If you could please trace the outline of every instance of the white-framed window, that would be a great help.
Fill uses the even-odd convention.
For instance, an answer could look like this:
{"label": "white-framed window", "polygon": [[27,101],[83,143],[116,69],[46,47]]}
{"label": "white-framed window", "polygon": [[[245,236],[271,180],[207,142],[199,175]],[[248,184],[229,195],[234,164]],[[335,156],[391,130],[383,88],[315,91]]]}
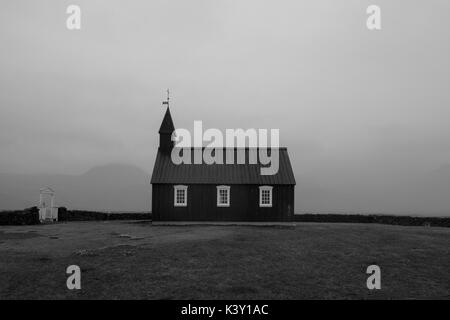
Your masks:
{"label": "white-framed window", "polygon": [[183,206],[183,207],[187,206],[187,186],[181,185],[175,185],[174,188],[174,206]]}
{"label": "white-framed window", "polygon": [[230,186],[217,186],[217,206],[220,207],[229,207],[230,205]]}
{"label": "white-framed window", "polygon": [[262,207],[272,207],[272,193],[273,187],[271,186],[260,186],[259,189],[260,196],[259,197],[259,206]]}

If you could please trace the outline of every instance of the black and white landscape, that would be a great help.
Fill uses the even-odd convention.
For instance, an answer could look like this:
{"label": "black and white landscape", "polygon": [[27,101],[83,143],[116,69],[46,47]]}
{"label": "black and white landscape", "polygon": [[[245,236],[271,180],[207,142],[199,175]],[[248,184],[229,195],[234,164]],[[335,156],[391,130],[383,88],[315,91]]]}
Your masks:
{"label": "black and white landscape", "polygon": [[[374,1],[292,0],[217,0],[132,0],[69,1],[19,0],[0,3],[0,299],[188,299],[286,300],[307,299],[450,299],[450,25],[450,2],[444,0]],[[229,130],[246,143],[242,146],[227,143]],[[174,310],[178,316],[198,311],[190,304]],[[226,141],[207,156],[213,141]],[[266,175],[261,173],[270,166],[276,172]],[[188,146],[177,144],[188,135]],[[270,139],[270,152],[261,153]],[[237,151],[227,158],[226,151]],[[263,133],[271,133],[266,142]]]}

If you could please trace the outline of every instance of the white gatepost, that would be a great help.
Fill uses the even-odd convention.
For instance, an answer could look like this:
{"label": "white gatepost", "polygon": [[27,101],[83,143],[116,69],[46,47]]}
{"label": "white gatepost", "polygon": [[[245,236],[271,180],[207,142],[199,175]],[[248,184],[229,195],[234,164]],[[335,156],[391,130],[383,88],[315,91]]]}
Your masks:
{"label": "white gatepost", "polygon": [[[58,207],[55,206],[55,194],[54,190],[48,187],[40,189],[39,212],[39,218],[41,222],[47,221],[45,222],[51,222],[58,221]],[[45,196],[48,200],[48,197],[50,197],[50,206],[48,206],[48,201],[46,205],[44,198]]]}

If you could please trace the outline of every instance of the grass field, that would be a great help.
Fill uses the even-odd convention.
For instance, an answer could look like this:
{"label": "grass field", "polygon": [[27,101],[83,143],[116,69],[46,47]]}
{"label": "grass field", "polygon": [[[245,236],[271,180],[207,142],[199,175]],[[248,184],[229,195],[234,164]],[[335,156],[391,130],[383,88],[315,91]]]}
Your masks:
{"label": "grass field", "polygon": [[[148,223],[124,221],[74,222],[49,225],[0,227],[0,299],[9,299],[229,299],[401,299],[424,298],[450,299],[450,228],[408,227],[361,224],[298,223],[295,228],[234,226],[152,226]],[[381,290],[369,291],[366,286],[366,267],[375,263],[381,267]],[[80,266],[82,290],[69,291],[66,286],[66,267],[74,264]]]}

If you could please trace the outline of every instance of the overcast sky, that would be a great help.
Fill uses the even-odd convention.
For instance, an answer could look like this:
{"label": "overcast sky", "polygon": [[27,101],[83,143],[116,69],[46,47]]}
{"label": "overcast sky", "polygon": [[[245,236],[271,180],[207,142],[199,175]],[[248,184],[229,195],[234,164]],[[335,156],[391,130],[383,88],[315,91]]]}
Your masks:
{"label": "overcast sky", "polygon": [[[151,172],[158,140],[157,132],[164,112],[161,102],[165,97],[166,88],[172,89],[171,108],[176,127],[192,128],[194,120],[203,120],[204,127],[227,128],[279,128],[281,143],[288,148],[298,183],[296,209],[314,210],[319,208],[302,207],[302,189],[332,194],[320,210],[353,210],[397,212],[412,212],[429,209],[435,212],[450,212],[450,183],[430,181],[435,177],[450,177],[450,2],[446,0],[347,0],[263,1],[259,0],[97,1],[14,0],[2,2],[0,13],[0,172],[29,173],[82,173],[94,166],[109,163],[130,163]],[[369,31],[366,27],[366,9],[371,3],[381,6],[382,31]],[[80,5],[82,12],[81,30],[69,31],[66,27],[66,7],[71,4]],[[423,183],[423,189],[437,188],[422,199],[417,198],[422,192],[418,185]]]}

